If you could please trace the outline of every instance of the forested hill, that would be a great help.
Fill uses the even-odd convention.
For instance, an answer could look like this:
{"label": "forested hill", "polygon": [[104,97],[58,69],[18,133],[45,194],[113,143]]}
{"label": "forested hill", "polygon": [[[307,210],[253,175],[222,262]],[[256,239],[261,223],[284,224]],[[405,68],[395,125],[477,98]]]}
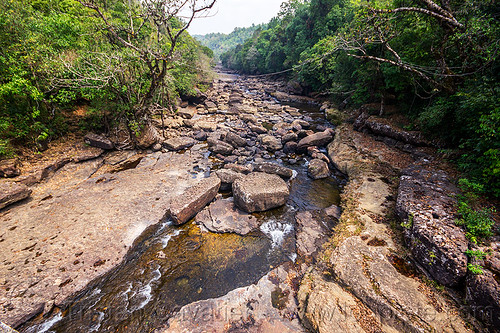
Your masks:
{"label": "forested hill", "polygon": [[227,34],[219,33],[212,33],[204,35],[193,35],[201,44],[210,48],[214,52],[214,56],[218,59],[224,53],[237,46],[238,45],[243,43],[254,35],[255,32],[266,29],[266,24],[262,24],[258,25],[253,25],[249,27],[243,28],[236,27],[231,33]]}
{"label": "forested hill", "polygon": [[244,73],[257,74],[287,71],[292,79],[297,80],[311,92],[321,92],[337,102],[346,101],[349,107],[355,108],[364,104],[379,105],[375,112],[383,112],[388,103],[395,105],[410,122],[406,127],[421,130],[441,142],[442,148],[451,149],[460,168],[484,191],[500,196],[500,64],[499,60],[500,10],[494,0],[475,1],[413,0],[409,1],[393,0],[363,1],[345,0],[287,0],[278,16],[250,39],[221,55],[223,65]]}

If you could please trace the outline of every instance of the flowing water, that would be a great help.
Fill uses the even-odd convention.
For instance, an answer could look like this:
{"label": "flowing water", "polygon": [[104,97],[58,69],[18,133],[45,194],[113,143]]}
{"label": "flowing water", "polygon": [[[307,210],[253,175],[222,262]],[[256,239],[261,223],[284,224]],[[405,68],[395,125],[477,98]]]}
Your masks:
{"label": "flowing water", "polygon": [[[338,180],[333,177],[321,180],[313,180],[307,177],[307,163],[303,161],[291,166],[297,173],[291,181],[291,196],[284,207],[256,215],[261,221],[260,229],[246,236],[231,234],[219,234],[207,232],[191,221],[180,227],[172,226],[167,220],[149,228],[138,238],[122,264],[96,280],[63,309],[56,309],[49,318],[37,318],[20,330],[29,333],[52,332],[150,332],[163,327],[170,316],[181,307],[194,301],[222,296],[234,289],[254,283],[276,266],[296,258],[294,233],[295,225],[294,213],[303,210],[317,210],[339,203]],[[301,105],[301,110],[311,117],[316,124],[324,124],[324,118],[317,108]],[[194,175],[208,176],[207,170],[193,170]]]}

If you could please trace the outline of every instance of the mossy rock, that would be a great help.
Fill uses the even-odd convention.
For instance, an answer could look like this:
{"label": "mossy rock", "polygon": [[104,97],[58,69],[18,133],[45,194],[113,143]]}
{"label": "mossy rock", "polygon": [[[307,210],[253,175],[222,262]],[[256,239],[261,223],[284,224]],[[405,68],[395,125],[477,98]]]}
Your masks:
{"label": "mossy rock", "polygon": [[331,123],[338,126],[339,125],[345,121],[346,115],[345,113],[335,108],[329,108],[325,110],[325,115],[327,120]]}

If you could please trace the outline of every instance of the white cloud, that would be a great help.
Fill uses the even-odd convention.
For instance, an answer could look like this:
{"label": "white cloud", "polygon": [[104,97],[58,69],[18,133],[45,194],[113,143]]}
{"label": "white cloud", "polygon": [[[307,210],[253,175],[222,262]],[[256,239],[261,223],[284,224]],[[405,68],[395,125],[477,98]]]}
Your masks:
{"label": "white cloud", "polygon": [[255,24],[266,23],[279,12],[280,6],[283,0],[218,0],[213,8],[209,17],[199,18],[192,23],[189,29],[190,34],[205,34],[215,32],[230,33],[236,27],[247,27]]}

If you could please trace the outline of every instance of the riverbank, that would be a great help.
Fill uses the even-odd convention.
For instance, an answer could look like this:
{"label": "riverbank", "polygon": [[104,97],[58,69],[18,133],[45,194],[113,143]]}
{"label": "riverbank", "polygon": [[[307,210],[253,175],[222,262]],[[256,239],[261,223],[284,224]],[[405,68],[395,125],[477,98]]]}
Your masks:
{"label": "riverbank", "polygon": [[[199,105],[186,105],[176,114],[153,122],[156,131],[167,135],[153,150],[108,152],[83,146],[84,152],[37,172],[23,172],[17,183],[30,179],[31,197],[0,211],[1,258],[0,320],[16,328],[34,316],[38,318],[22,330],[84,331],[114,329],[141,331],[155,329],[160,332],[245,330],[270,332],[276,327],[285,332],[300,332],[310,329],[321,332],[466,331],[487,330],[463,307],[460,292],[440,287],[433,279],[454,287],[465,279],[466,269],[458,282],[447,279],[450,270],[468,265],[463,258],[467,244],[459,227],[445,221],[455,213],[447,201],[449,179],[444,176],[432,181],[447,190],[434,193],[429,188],[405,190],[401,185],[417,177],[412,168],[418,167],[433,175],[449,169],[435,157],[435,149],[416,134],[388,125],[385,120],[361,114],[343,115],[334,132],[324,115],[340,115],[328,105],[311,107],[315,100],[289,93],[284,83],[223,74]],[[283,180],[291,193],[285,206],[269,213],[250,214],[232,209],[231,182],[262,171]],[[167,222],[175,207],[189,206],[191,197],[206,198],[209,206],[181,228]],[[456,246],[425,243],[427,248],[403,244],[448,236],[416,228],[430,221],[418,217],[430,214],[432,223],[443,223],[454,230],[453,238],[443,240]],[[188,192],[209,174],[218,178],[222,194],[210,196]],[[423,190],[440,212],[433,212],[408,195]],[[88,310],[88,317],[70,318],[82,307]],[[258,267],[254,275],[240,276],[248,267]],[[457,258],[455,266],[446,266],[447,258]],[[204,207],[186,213],[188,220]],[[169,303],[170,295],[177,295],[179,301]],[[338,186],[345,185],[339,202]],[[436,269],[428,269],[427,258]],[[247,221],[244,227],[233,222]],[[40,179],[26,176],[43,175]]]}

